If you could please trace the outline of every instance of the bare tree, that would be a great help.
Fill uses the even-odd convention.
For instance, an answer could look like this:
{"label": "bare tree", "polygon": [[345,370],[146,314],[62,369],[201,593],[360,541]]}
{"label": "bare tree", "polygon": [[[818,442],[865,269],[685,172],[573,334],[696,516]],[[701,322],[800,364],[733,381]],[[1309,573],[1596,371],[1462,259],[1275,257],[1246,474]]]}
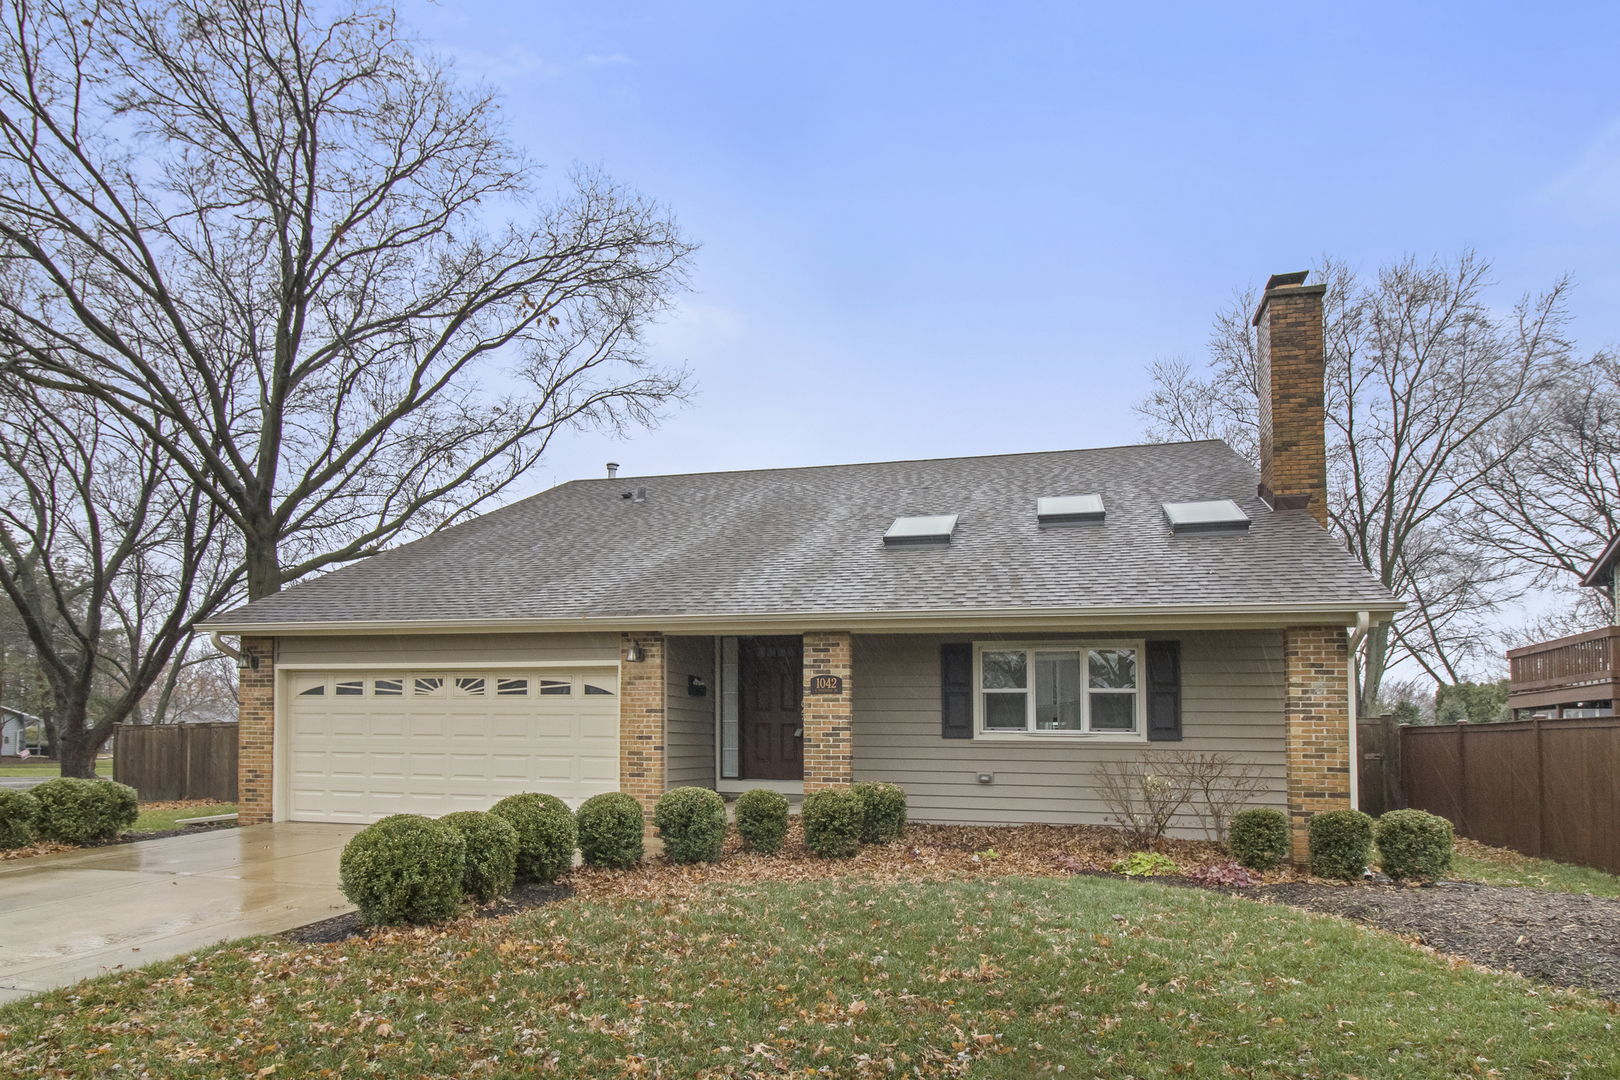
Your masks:
{"label": "bare tree", "polygon": [[1232,817],[1248,805],[1255,795],[1267,786],[1267,779],[1260,765],[1227,754],[1178,750],[1172,752],[1163,769],[1176,775],[1189,793],[1187,801],[1209,840],[1224,847]]}
{"label": "bare tree", "polygon": [[[1315,275],[1328,286],[1324,299],[1327,363],[1328,508],[1332,530],[1355,558],[1410,607],[1396,622],[1372,629],[1358,657],[1358,702],[1364,713],[1374,707],[1385,670],[1408,657],[1437,682],[1459,683],[1470,666],[1492,650],[1488,616],[1520,591],[1518,568],[1469,543],[1462,517],[1490,476],[1516,452],[1524,414],[1537,402],[1571,347],[1562,334],[1568,281],[1560,281],[1540,297],[1522,299],[1509,320],[1493,320],[1484,296],[1490,284],[1490,265],[1470,251],[1453,261],[1421,264],[1409,256],[1364,282],[1336,260],[1326,259]],[[1155,371],[1155,390],[1137,409],[1148,420],[1147,437],[1227,437],[1223,431],[1237,431],[1240,452],[1254,455],[1248,424],[1258,411],[1252,332],[1246,327],[1252,296],[1239,293],[1239,302],[1222,311],[1215,322],[1209,377],[1169,379]],[[1176,416],[1245,417],[1198,428],[1173,424]],[[1195,405],[1187,398],[1216,397],[1220,403]]]}
{"label": "bare tree", "polygon": [[1186,770],[1178,767],[1174,760],[1150,754],[1139,760],[1099,761],[1092,771],[1098,797],[1112,814],[1112,820],[1124,830],[1133,847],[1145,849],[1164,836],[1176,814],[1186,805],[1193,795],[1192,781]]}
{"label": "bare tree", "polygon": [[1471,538],[1496,556],[1529,568],[1536,585],[1548,591],[1557,604],[1522,630],[1523,644],[1607,626],[1615,613],[1599,593],[1574,586],[1596,557],[1620,531],[1620,357],[1602,351],[1586,360],[1559,365],[1554,389],[1509,437],[1511,453],[1497,456],[1484,484],[1475,492],[1467,522]]}
{"label": "bare tree", "polygon": [[1234,290],[1232,301],[1217,312],[1209,341],[1208,378],[1198,376],[1182,358],[1156,359],[1148,366],[1152,387],[1147,397],[1132,408],[1145,421],[1144,437],[1154,442],[1220,439],[1259,468],[1258,409],[1258,341],[1250,316],[1258,302],[1259,293],[1251,287]]}
{"label": "bare tree", "polygon": [[241,577],[240,549],[230,544],[224,516],[196,487],[172,473],[165,456],[140,428],[98,407],[94,399],[12,385],[0,398],[0,590],[20,618],[48,687],[62,775],[93,777],[95,758],[117,724],[130,717],[189,637],[191,623],[215,611],[238,590]]}
{"label": "bare tree", "polygon": [[507,140],[491,90],[458,85],[449,64],[420,50],[385,4],[346,0],[317,12],[299,0],[44,0],[6,0],[0,39],[0,252],[9,266],[0,293],[0,371],[53,391],[84,396],[136,428],[220,510],[241,537],[249,596],[265,597],[293,580],[465,517],[498,496],[537,461],[557,433],[586,424],[612,430],[653,423],[690,389],[687,372],[650,366],[642,335],[682,285],[691,250],[668,213],[592,171],[576,171],[556,199],[538,198],[539,171]]}

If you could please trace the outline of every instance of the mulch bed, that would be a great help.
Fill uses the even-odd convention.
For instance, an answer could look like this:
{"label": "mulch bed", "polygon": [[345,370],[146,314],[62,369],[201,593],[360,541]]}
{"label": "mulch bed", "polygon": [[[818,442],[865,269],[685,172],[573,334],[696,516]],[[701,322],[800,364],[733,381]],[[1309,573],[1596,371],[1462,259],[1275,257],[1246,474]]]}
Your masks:
{"label": "mulch bed", "polygon": [[[278,935],[282,940],[297,944],[334,944],[356,939],[365,939],[399,932],[391,928],[368,928],[362,925],[357,911],[303,926]],[[565,883],[552,884],[527,883],[518,885],[508,895],[472,911],[474,918],[489,919],[513,915],[572,897],[575,891]]]}
{"label": "mulch bed", "polygon": [[1293,881],[1255,889],[1237,894],[1333,915],[1398,934],[1411,942],[1491,968],[1514,971],[1559,987],[1581,987],[1611,998],[1620,998],[1620,900],[1532,889],[1447,882],[1428,887],[1380,885],[1327,885]]}

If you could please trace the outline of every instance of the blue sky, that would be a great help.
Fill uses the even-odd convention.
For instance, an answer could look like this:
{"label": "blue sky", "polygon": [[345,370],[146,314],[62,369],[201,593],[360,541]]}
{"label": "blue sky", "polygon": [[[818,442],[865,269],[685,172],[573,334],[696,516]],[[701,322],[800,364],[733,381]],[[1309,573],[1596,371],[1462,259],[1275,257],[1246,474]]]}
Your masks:
{"label": "blue sky", "polygon": [[404,14],[431,45],[502,89],[514,136],[559,179],[572,161],[593,164],[670,206],[698,242],[693,290],[652,339],[655,358],[692,367],[700,393],[660,429],[621,442],[587,434],[560,443],[526,490],[601,473],[607,459],[636,474],[1045,450],[1141,441],[1132,410],[1153,357],[1180,355],[1202,363],[1210,319],[1236,288],[1333,254],[1368,272],[1406,252],[1447,255],[1469,245],[1495,261],[1502,307],[1568,273],[1576,280],[1574,334],[1586,351],[1620,341],[1620,4],[1312,5],[572,4],[448,0],[407,4]]}

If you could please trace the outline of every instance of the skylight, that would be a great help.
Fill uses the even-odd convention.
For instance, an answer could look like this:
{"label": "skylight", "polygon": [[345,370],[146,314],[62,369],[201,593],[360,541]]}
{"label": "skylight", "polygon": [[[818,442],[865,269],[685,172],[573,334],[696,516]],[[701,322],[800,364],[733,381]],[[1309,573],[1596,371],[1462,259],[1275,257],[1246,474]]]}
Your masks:
{"label": "skylight", "polygon": [[1215,500],[1210,501],[1175,503],[1163,503],[1163,509],[1173,533],[1194,532],[1247,532],[1251,520],[1233,500]]}
{"label": "skylight", "polygon": [[1038,499],[1038,523],[1043,526],[1104,521],[1105,514],[1104,506],[1100,494],[1077,495],[1079,496],[1045,497]]}
{"label": "skylight", "polygon": [[910,546],[949,543],[959,515],[944,515],[897,517],[883,538],[885,546]]}

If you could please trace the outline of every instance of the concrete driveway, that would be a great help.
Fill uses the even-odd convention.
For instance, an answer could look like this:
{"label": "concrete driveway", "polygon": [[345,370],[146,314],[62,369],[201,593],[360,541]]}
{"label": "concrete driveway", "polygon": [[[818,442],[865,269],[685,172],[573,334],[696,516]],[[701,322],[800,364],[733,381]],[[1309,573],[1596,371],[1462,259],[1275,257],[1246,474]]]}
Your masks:
{"label": "concrete driveway", "polygon": [[0,862],[0,911],[4,911],[5,933],[0,936],[0,1004],[111,971],[175,957],[223,940],[286,930],[353,910],[338,888],[339,857],[343,846],[362,826],[294,823],[276,823]]}

